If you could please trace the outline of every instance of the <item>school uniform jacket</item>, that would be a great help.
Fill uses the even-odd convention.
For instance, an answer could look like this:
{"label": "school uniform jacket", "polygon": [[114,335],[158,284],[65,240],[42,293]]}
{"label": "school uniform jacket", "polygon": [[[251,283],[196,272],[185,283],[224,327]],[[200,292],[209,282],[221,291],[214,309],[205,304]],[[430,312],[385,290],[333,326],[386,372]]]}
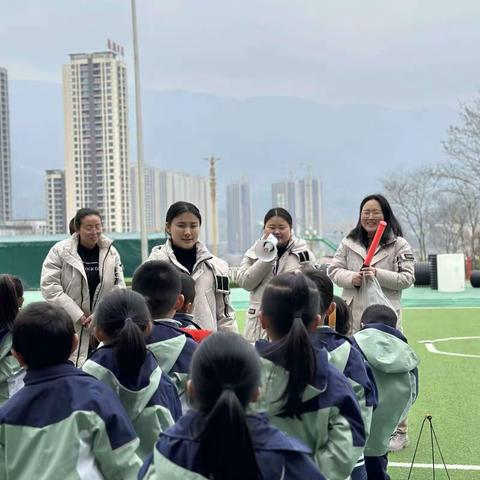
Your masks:
{"label": "school uniform jacket", "polygon": [[306,266],[315,266],[315,256],[309,249],[307,244],[304,240],[292,237],[285,252],[280,258],[276,258],[269,262],[260,261],[255,252],[255,247],[256,243],[245,253],[238,272],[237,281],[240,287],[250,292],[250,298],[245,327],[244,335],[246,339],[252,342],[262,338],[266,339],[266,333],[262,328],[259,319],[259,310],[264,289],[270,280],[277,275],[286,272],[302,270]]}
{"label": "school uniform jacket", "polygon": [[[376,277],[385,295],[396,311],[399,320],[397,326],[401,328],[401,296],[402,290],[412,286],[415,280],[414,271],[414,258],[411,247],[403,237],[390,236],[385,245],[379,245],[370,265],[376,269]],[[342,297],[351,310],[353,323],[353,331],[357,332],[360,328],[360,321],[364,309],[358,289],[352,285],[352,278],[354,273],[359,272],[367,255],[367,251],[364,245],[349,238],[345,237],[340,244],[329,268],[328,273],[333,282],[343,289]]]}
{"label": "school uniform jacket", "polygon": [[[258,466],[264,480],[326,480],[308,456],[311,451],[300,442],[286,435],[270,424],[264,415],[248,415],[247,420]],[[138,480],[204,480],[208,478],[201,474],[207,471],[198,454],[199,443],[194,436],[195,421],[199,416],[198,412],[190,411],[177,422],[172,428],[161,434],[153,452],[145,462],[138,476]]]}
{"label": "school uniform jacket", "polygon": [[136,454],[138,442],[134,429],[123,408],[113,391],[91,376],[75,368],[69,361],[61,364],[36,370],[29,370],[25,377],[25,386],[0,408],[0,478],[7,480],[50,480],[54,479],[71,480],[129,480],[135,477],[142,463]]}
{"label": "school uniform jacket", "polygon": [[283,411],[284,403],[278,400],[282,395],[288,380],[289,373],[282,365],[284,360],[275,352],[270,351],[272,344],[261,339],[255,345],[262,362],[262,398],[252,406],[260,411],[266,411],[272,423],[283,431],[305,443],[312,451],[313,460],[328,480],[344,480],[348,478],[363,451],[366,439],[364,426],[360,409],[354,393],[348,381],[336,368],[329,364],[328,353],[325,348],[314,347],[316,362],[316,375],[313,383],[307,386],[303,394],[300,417],[288,417]]}
{"label": "school uniform jacket", "polygon": [[24,370],[15,358],[11,353],[12,343],[12,336],[7,328],[0,330],[0,406],[6,401],[19,389],[23,386],[23,382]]}
{"label": "school uniform jacket", "polygon": [[235,313],[230,303],[229,272],[228,264],[222,260],[212,255],[203,243],[198,241],[196,245],[197,252],[196,261],[191,274],[176,258],[171,245],[171,240],[167,239],[165,245],[153,247],[148,260],[162,260],[170,262],[181,271],[190,275],[195,281],[195,290],[194,315],[197,322],[202,328],[214,331],[219,330],[226,330],[238,332],[238,327],[235,318]]}
{"label": "school uniform jacket", "polygon": [[181,406],[176,389],[172,381],[161,370],[153,354],[148,352],[145,361],[140,370],[138,377],[133,381],[123,378],[120,373],[113,349],[108,346],[98,348],[82,367],[84,371],[94,376],[102,382],[112,388],[119,398],[132,423],[140,441],[137,453],[143,459],[149,454],[159,434],[173,424],[181,416]]}
{"label": "school uniform jacket", "polygon": [[370,434],[365,450],[365,456],[381,456],[387,454],[390,437],[395,430],[399,422],[405,418],[411,405],[415,402],[418,394],[418,369],[419,359],[413,350],[408,344],[406,339],[399,330],[382,324],[369,324],[354,335],[354,341],[369,363],[373,372],[378,392],[378,404],[372,415],[372,420]]}
{"label": "school uniform jacket", "polygon": [[[347,378],[351,385],[358,401],[363,420],[366,438],[368,438],[370,431],[373,410],[377,405],[377,393],[376,386],[372,371],[362,354],[352,343],[348,338],[340,334],[328,326],[320,326],[316,331],[312,339],[312,343],[320,349],[323,345],[329,353],[329,362],[341,372]],[[363,453],[356,465],[360,467],[364,464]]]}
{"label": "school uniform jacket", "polygon": [[170,376],[177,388],[179,396],[185,392],[187,378],[189,371],[192,357],[197,345],[197,343],[191,338],[189,334],[181,330],[178,322],[172,319],[155,319],[153,323],[152,333],[146,339],[147,347],[155,356],[162,371]]}

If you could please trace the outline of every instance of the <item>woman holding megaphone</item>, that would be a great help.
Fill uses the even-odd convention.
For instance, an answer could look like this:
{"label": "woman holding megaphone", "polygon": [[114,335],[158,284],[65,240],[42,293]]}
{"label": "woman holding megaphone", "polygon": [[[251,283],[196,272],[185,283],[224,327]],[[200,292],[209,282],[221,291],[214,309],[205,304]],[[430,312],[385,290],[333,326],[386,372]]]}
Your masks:
{"label": "woman holding megaphone", "polygon": [[244,336],[251,342],[268,337],[259,322],[259,309],[264,288],[271,278],[279,274],[285,272],[301,270],[306,266],[315,264],[315,258],[304,240],[294,237],[292,227],[293,221],[289,212],[282,208],[271,208],[264,217],[264,225],[262,238],[257,241],[245,254],[240,267],[237,279],[239,286],[250,292],[250,300],[245,327]]}

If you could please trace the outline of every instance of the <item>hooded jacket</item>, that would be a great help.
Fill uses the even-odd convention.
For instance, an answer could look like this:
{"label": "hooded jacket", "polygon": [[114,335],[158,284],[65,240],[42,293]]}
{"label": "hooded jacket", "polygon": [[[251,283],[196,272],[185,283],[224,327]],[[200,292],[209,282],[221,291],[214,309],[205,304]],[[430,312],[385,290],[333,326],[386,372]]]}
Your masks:
{"label": "hooded jacket", "polygon": [[262,387],[263,397],[252,407],[267,413],[272,423],[283,431],[306,444],[312,451],[313,460],[328,480],[344,480],[348,478],[362,454],[366,439],[364,426],[360,409],[354,393],[347,379],[334,367],[329,363],[328,354],[325,348],[314,347],[316,362],[316,374],[313,382],[304,389],[300,417],[289,417],[283,411],[284,403],[279,401],[287,385],[289,373],[282,365],[284,360],[271,348],[272,344],[260,339],[255,345],[262,361]]}
{"label": "hooded jacket", "polygon": [[77,252],[79,237],[77,232],[69,238],[55,244],[50,250],[42,266],[41,279],[41,290],[43,297],[46,301],[54,303],[65,310],[75,323],[84,315],[89,316],[93,311],[98,302],[115,287],[125,287],[120,257],[111,240],[102,235],[98,243],[99,249],[100,282],[96,289],[92,303],[92,312],[90,308],[90,297],[87,278],[82,260]]}
{"label": "hooded jacket", "polygon": [[[270,424],[263,415],[248,415],[247,421],[257,462],[263,479],[267,480],[326,480],[314,464],[308,457],[310,450],[301,443],[293,438],[289,437]],[[197,472],[207,470],[198,454],[199,443],[194,436],[195,421],[200,416],[196,411],[190,411],[177,422],[172,428],[161,434],[152,454],[145,462],[138,476],[138,480],[158,480],[162,479],[177,480],[204,480],[208,478]]]}
{"label": "hooded jacket", "polygon": [[165,244],[153,248],[147,261],[154,260],[162,260],[170,262],[181,271],[191,276],[195,282],[195,298],[193,314],[197,323],[204,329],[213,330],[226,330],[238,332],[238,327],[236,322],[233,308],[230,304],[229,271],[228,264],[222,260],[212,255],[203,243],[199,241],[195,244],[197,251],[196,262],[191,273],[176,259],[171,242],[168,238]]}
{"label": "hooded jacket", "polygon": [[372,415],[370,434],[365,450],[365,456],[381,456],[387,453],[390,438],[400,421],[404,419],[418,396],[418,370],[419,360],[416,354],[408,344],[406,339],[399,330],[383,324],[369,324],[353,336],[356,344],[367,360],[373,372],[378,392],[378,404]]}
{"label": "hooded jacket", "polygon": [[140,369],[138,376],[134,380],[122,378],[113,349],[109,346],[103,346],[96,350],[84,364],[82,369],[113,389],[119,398],[132,423],[140,442],[137,454],[142,460],[148,455],[159,434],[173,424],[181,415],[181,405],[174,385],[167,375],[163,374],[153,354],[148,352],[144,362]]}
{"label": "hooded jacket", "polygon": [[[399,321],[397,325],[401,329],[401,306],[400,302],[402,290],[412,286],[415,280],[414,271],[414,258],[411,247],[403,237],[390,236],[385,245],[379,245],[370,265],[376,269],[376,277],[385,295],[396,311]],[[328,273],[333,282],[343,289],[342,296],[352,312],[353,331],[357,332],[360,328],[360,320],[364,309],[358,289],[352,285],[353,274],[359,272],[363,265],[367,252],[365,246],[346,236],[340,244],[329,268]]]}
{"label": "hooded jacket", "polygon": [[179,395],[183,395],[185,392],[186,384],[191,362],[197,343],[190,337],[189,333],[182,331],[177,321],[170,319],[154,319],[152,332],[146,339],[147,348],[154,354],[162,371],[170,376],[176,387]]}
{"label": "hooded jacket", "polygon": [[259,310],[264,289],[270,280],[275,276],[285,272],[298,271],[306,267],[315,265],[315,256],[309,249],[306,241],[292,236],[285,252],[280,258],[277,257],[270,261],[266,262],[259,260],[255,252],[255,247],[256,243],[245,253],[238,272],[237,281],[240,287],[250,292],[250,298],[245,327],[244,335],[246,339],[252,342],[266,337],[266,333],[262,328],[259,319]]}

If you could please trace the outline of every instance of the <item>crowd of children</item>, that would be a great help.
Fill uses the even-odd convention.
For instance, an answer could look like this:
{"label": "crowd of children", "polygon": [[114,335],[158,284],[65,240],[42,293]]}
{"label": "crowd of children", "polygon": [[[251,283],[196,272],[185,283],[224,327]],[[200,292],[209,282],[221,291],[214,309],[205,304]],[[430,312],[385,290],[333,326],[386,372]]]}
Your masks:
{"label": "crowd of children", "polygon": [[390,478],[387,472],[389,438],[418,395],[417,357],[396,325],[397,314],[386,306],[374,305],[364,310],[361,330],[349,338],[349,308],[333,295],[333,285],[327,275],[313,268],[303,273],[288,272],[275,276],[265,286],[261,300],[259,320],[267,338],[251,344],[237,333],[222,331],[213,333],[200,329],[191,313],[195,298],[195,284],[189,275],[182,275],[169,261],[150,260],[135,270],[131,289],[118,288],[109,293],[96,306],[92,331],[99,343],[79,370],[68,360],[78,349],[78,339],[70,315],[56,305],[39,301],[21,309],[23,293],[20,281],[9,274],[0,275],[0,471],[0,479],[18,480],[173,479],[278,479],[381,480]]}

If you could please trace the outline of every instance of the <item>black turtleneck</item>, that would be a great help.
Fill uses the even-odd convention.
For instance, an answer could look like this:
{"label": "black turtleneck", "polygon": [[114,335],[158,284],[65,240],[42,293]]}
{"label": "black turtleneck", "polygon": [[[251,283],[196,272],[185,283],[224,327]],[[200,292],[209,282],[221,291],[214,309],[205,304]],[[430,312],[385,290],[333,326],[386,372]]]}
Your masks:
{"label": "black turtleneck", "polygon": [[285,245],[277,248],[277,258],[280,259],[286,251],[288,247],[288,244]]}
{"label": "black turtleneck", "polygon": [[178,262],[186,268],[191,275],[194,266],[196,262],[196,257],[197,251],[196,247],[187,250],[177,246],[172,243],[172,249],[175,256]]}

